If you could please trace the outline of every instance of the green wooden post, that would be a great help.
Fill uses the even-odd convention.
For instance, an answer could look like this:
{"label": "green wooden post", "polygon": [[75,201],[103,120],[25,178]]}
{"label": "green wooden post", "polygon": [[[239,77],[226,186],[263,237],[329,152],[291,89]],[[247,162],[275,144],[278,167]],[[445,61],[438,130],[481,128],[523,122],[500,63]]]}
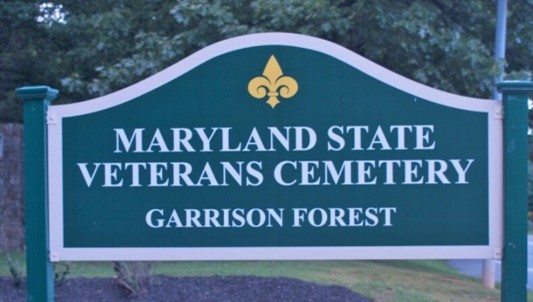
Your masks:
{"label": "green wooden post", "polygon": [[48,222],[48,199],[47,176],[47,136],[46,111],[51,101],[57,97],[58,91],[45,86],[33,86],[16,89],[17,94],[24,102],[24,162],[26,229],[27,290],[28,301],[54,301],[54,276],[53,267],[49,259]]}
{"label": "green wooden post", "polygon": [[505,302],[518,302],[527,300],[527,195],[528,159],[528,93],[533,92],[533,82],[511,81],[498,84],[498,89],[503,93],[503,103],[505,116],[504,121],[504,237],[503,250],[501,300]]}

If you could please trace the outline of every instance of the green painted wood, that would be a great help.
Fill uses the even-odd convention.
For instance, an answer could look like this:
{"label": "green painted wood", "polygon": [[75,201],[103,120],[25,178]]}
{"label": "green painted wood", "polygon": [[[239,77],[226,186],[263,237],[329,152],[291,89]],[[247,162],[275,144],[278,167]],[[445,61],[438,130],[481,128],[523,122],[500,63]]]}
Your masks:
{"label": "green painted wood", "polygon": [[45,86],[22,87],[16,90],[17,94],[24,102],[24,160],[26,228],[27,293],[28,301],[54,301],[54,277],[53,266],[49,259],[48,223],[47,172],[47,138],[46,111],[51,101],[57,97],[59,91]]}
{"label": "green painted wood", "polygon": [[528,129],[528,93],[533,92],[533,82],[503,82],[498,85],[498,89],[502,92],[505,116],[504,121],[504,243],[503,248],[501,300],[505,302],[518,302],[527,300],[527,181],[528,139],[527,135]]}

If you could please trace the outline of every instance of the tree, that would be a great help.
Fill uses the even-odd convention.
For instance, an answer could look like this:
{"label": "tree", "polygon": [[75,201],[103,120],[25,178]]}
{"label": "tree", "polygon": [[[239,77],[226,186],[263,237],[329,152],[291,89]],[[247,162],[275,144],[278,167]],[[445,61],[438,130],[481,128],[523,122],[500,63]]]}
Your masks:
{"label": "tree", "polygon": [[[426,0],[413,1],[355,0],[289,0],[283,1],[261,0],[185,0],[175,1],[151,0],[83,1],[79,0],[61,1],[64,23],[50,18],[47,22],[35,21],[45,13],[39,7],[39,1],[8,1],[0,9],[8,19],[0,21],[5,26],[1,33],[3,41],[10,41],[3,51],[0,65],[2,108],[1,120],[20,120],[20,107],[13,95],[13,88],[27,84],[47,84],[61,89],[61,102],[79,101],[102,95],[126,87],[163,69],[205,46],[230,37],[250,33],[272,31],[295,32],[323,38],[342,45],[393,71],[430,86],[451,92],[476,97],[490,98],[494,75],[505,66],[493,61],[496,2],[492,1]],[[532,23],[533,5],[531,0],[510,2],[509,9],[507,62],[506,70],[511,78],[529,79],[533,65],[533,38]]]}
{"label": "tree", "polygon": [[[132,38],[134,44],[126,51],[115,53],[115,61],[112,65],[96,66],[98,73],[94,78],[78,81],[77,77],[66,77],[64,83],[73,91],[86,91],[94,96],[118,89],[148,76],[201,48],[223,39],[252,32],[279,31],[295,32],[321,37],[343,45],[390,69],[415,80],[443,90],[471,96],[489,97],[493,82],[493,76],[501,68],[492,58],[495,22],[495,3],[484,1],[396,1],[316,1],[292,0],[283,2],[259,0],[251,1],[221,1],[185,0],[164,8],[151,2],[156,9],[146,11],[153,12],[161,28],[150,26],[150,21],[130,22],[129,31],[135,33]],[[511,6],[514,22],[509,23],[519,31],[509,28],[510,40],[517,41],[520,33],[531,39],[525,29],[524,23],[531,22],[527,14],[533,12],[533,8],[528,2]],[[510,60],[508,68],[515,76],[531,67],[527,60]],[[520,47],[514,41],[509,49],[509,57],[518,52],[522,58],[531,56],[531,48]],[[142,20],[148,14],[138,14],[130,20]],[[124,10],[132,13],[134,4]]]}
{"label": "tree", "polygon": [[0,5],[0,14],[2,17],[0,20],[0,39],[2,42],[0,49],[0,121],[20,121],[21,117],[21,102],[15,98],[15,88],[32,83],[46,82],[50,80],[46,76],[45,66],[40,61],[40,57],[44,54],[41,50],[43,45],[46,41],[46,32],[42,26],[36,22],[38,11],[36,4],[31,1],[19,1],[8,1]]}

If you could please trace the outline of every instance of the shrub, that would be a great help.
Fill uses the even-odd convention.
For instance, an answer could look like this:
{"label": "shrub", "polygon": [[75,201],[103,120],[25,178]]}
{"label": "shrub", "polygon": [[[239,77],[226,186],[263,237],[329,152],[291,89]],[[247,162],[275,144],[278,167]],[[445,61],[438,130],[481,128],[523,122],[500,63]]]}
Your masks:
{"label": "shrub", "polygon": [[152,263],[148,262],[130,262],[118,261],[113,263],[113,268],[116,274],[116,279],[119,285],[126,289],[126,290],[130,296],[140,296],[144,294],[148,291],[150,284],[151,280],[152,268]]}

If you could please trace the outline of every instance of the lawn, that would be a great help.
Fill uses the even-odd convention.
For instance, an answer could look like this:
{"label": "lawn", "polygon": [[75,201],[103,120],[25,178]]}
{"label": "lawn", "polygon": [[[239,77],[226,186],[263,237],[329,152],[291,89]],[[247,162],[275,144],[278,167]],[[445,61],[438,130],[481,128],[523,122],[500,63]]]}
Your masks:
{"label": "lawn", "polygon": [[[483,287],[480,281],[460,275],[447,266],[444,261],[426,260],[415,261],[249,261],[177,262],[153,262],[153,274],[173,276],[247,275],[270,277],[290,277],[322,284],[332,284],[344,286],[378,301],[388,302],[457,301],[465,302],[474,301],[500,301],[500,293],[498,289],[494,290]],[[110,262],[72,262],[68,264],[70,268],[67,278],[84,277],[113,277],[114,273]],[[5,253],[0,255],[0,276],[10,276],[9,265]],[[12,258],[20,264],[19,270],[24,271],[24,257],[22,253],[11,253]],[[65,269],[65,263],[56,264],[56,271],[60,272]],[[533,296],[529,295],[528,301],[533,301]]]}

